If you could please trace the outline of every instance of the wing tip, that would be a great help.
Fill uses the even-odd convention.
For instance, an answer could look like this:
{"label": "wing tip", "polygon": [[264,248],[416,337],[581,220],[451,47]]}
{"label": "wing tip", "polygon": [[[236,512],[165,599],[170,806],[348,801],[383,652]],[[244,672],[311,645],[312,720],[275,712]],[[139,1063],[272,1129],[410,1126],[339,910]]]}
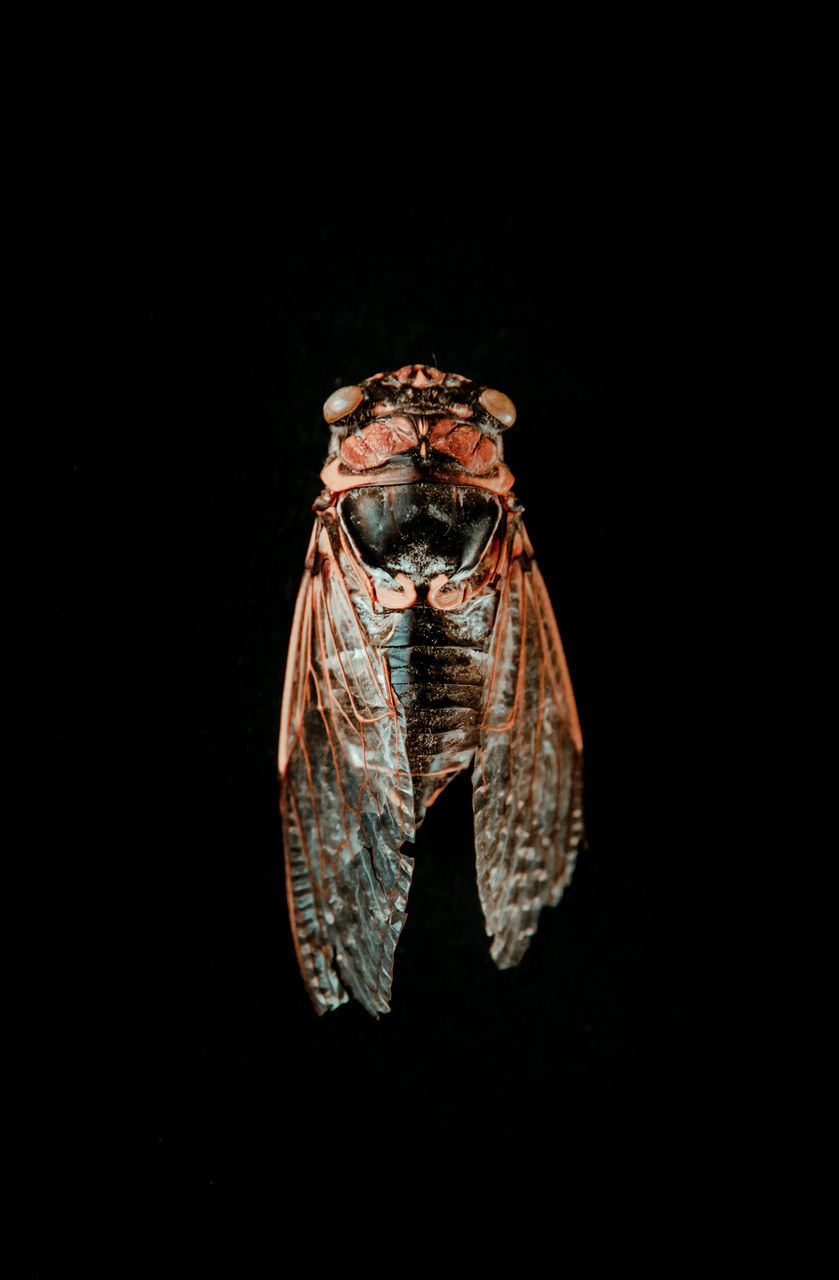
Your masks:
{"label": "wing tip", "polygon": [[492,935],[493,941],[490,950],[490,956],[499,970],[505,970],[515,968],[520,964],[530,945],[531,940],[536,931],[535,925],[510,935],[499,932],[497,936]]}

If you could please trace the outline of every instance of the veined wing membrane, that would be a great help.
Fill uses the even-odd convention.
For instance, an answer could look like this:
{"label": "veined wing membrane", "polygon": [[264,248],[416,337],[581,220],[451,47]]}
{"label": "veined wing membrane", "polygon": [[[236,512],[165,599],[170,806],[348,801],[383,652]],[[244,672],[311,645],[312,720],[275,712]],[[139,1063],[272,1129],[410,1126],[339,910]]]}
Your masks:
{"label": "veined wing membrane", "polygon": [[517,965],[527,949],[543,907],[556,905],[569,881],[582,831],[582,739],[563,649],[550,601],[538,566],[524,554],[513,557],[500,598],[490,654],[480,736],[473,774],[473,798],[478,885],[488,935],[492,937],[491,955],[500,969]]}
{"label": "veined wing membrane", "polygon": [[353,605],[324,526],[316,526],[313,549],[298,599],[287,670],[280,744],[281,802],[285,843],[288,898],[301,970],[317,1012],[322,1013],[346,1001],[348,991],[374,1015],[388,1011],[394,952],[403,923],[414,860],[401,852],[403,843],[414,838],[413,788],[406,751],[404,709],[392,691],[386,657],[370,645]]}

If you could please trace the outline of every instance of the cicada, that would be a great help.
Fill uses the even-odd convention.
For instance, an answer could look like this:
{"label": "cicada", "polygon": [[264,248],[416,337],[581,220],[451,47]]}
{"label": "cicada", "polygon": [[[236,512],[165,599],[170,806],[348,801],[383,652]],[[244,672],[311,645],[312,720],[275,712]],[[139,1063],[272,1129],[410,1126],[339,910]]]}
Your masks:
{"label": "cicada", "polygon": [[582,831],[582,741],[574,697],[554,613],[522,521],[523,508],[512,494],[513,476],[503,459],[502,433],[515,422],[516,410],[507,395],[460,376],[415,363],[332,392],[323,408],[331,435],[287,660],[279,749],[279,766],[289,908],[300,967],[315,1009],[321,1014],[354,997],[376,1016],[389,1010],[395,948],[403,927],[414,861],[406,850],[431,805],[457,773],[471,768],[477,883],[493,960],[501,969],[518,965],[534,933],[542,907],[556,905],[570,879]]}

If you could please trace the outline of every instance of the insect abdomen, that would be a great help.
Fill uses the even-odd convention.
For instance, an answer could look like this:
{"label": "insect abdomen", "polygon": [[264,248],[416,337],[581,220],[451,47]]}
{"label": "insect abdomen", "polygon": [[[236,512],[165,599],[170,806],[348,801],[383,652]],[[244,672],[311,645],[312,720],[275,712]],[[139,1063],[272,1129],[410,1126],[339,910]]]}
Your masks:
{"label": "insect abdomen", "polygon": [[487,652],[496,606],[494,594],[472,600],[460,610],[443,612],[422,604],[403,612],[395,632],[386,647],[392,686],[406,711],[406,748],[414,782],[416,819],[419,824],[429,803],[455,775],[470,764],[478,739]]}

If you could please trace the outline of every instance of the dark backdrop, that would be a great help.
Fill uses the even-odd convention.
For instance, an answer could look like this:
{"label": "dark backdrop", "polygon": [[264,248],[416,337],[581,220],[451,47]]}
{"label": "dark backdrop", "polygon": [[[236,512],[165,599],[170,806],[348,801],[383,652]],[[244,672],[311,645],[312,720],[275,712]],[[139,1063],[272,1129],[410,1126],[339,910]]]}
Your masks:
{"label": "dark backdrop", "polygon": [[[60,320],[72,351],[68,421],[56,427],[52,472],[58,531],[51,554],[59,657],[56,679],[59,964],[49,964],[60,1019],[42,1058],[58,1116],[57,1170],[71,1193],[92,1200],[130,1185],[212,1197],[244,1182],[278,1178],[291,1160],[329,1171],[379,1159],[397,1175],[424,1154],[537,1167],[573,1127],[595,1134],[605,1114],[679,1132],[702,1094],[694,1054],[690,915],[699,876],[684,785],[696,708],[687,700],[685,585],[691,588],[686,536],[693,520],[696,385],[682,363],[691,343],[693,234],[668,183],[637,174],[587,189],[454,166],[376,178],[343,165],[309,173],[271,165],[201,164],[180,157],[155,164],[83,209]],[[392,1012],[377,1022],[354,1003],[318,1020],[298,974],[286,915],[275,754],[286,647],[328,435],[320,405],[333,388],[410,361],[430,362],[502,389],[519,409],[505,449],[563,634],[586,743],[587,846],[561,907],[546,913],[520,969],[498,973],[490,961],[474,881],[469,784],[461,778],[434,807],[419,837],[407,924],[397,951]]]}

